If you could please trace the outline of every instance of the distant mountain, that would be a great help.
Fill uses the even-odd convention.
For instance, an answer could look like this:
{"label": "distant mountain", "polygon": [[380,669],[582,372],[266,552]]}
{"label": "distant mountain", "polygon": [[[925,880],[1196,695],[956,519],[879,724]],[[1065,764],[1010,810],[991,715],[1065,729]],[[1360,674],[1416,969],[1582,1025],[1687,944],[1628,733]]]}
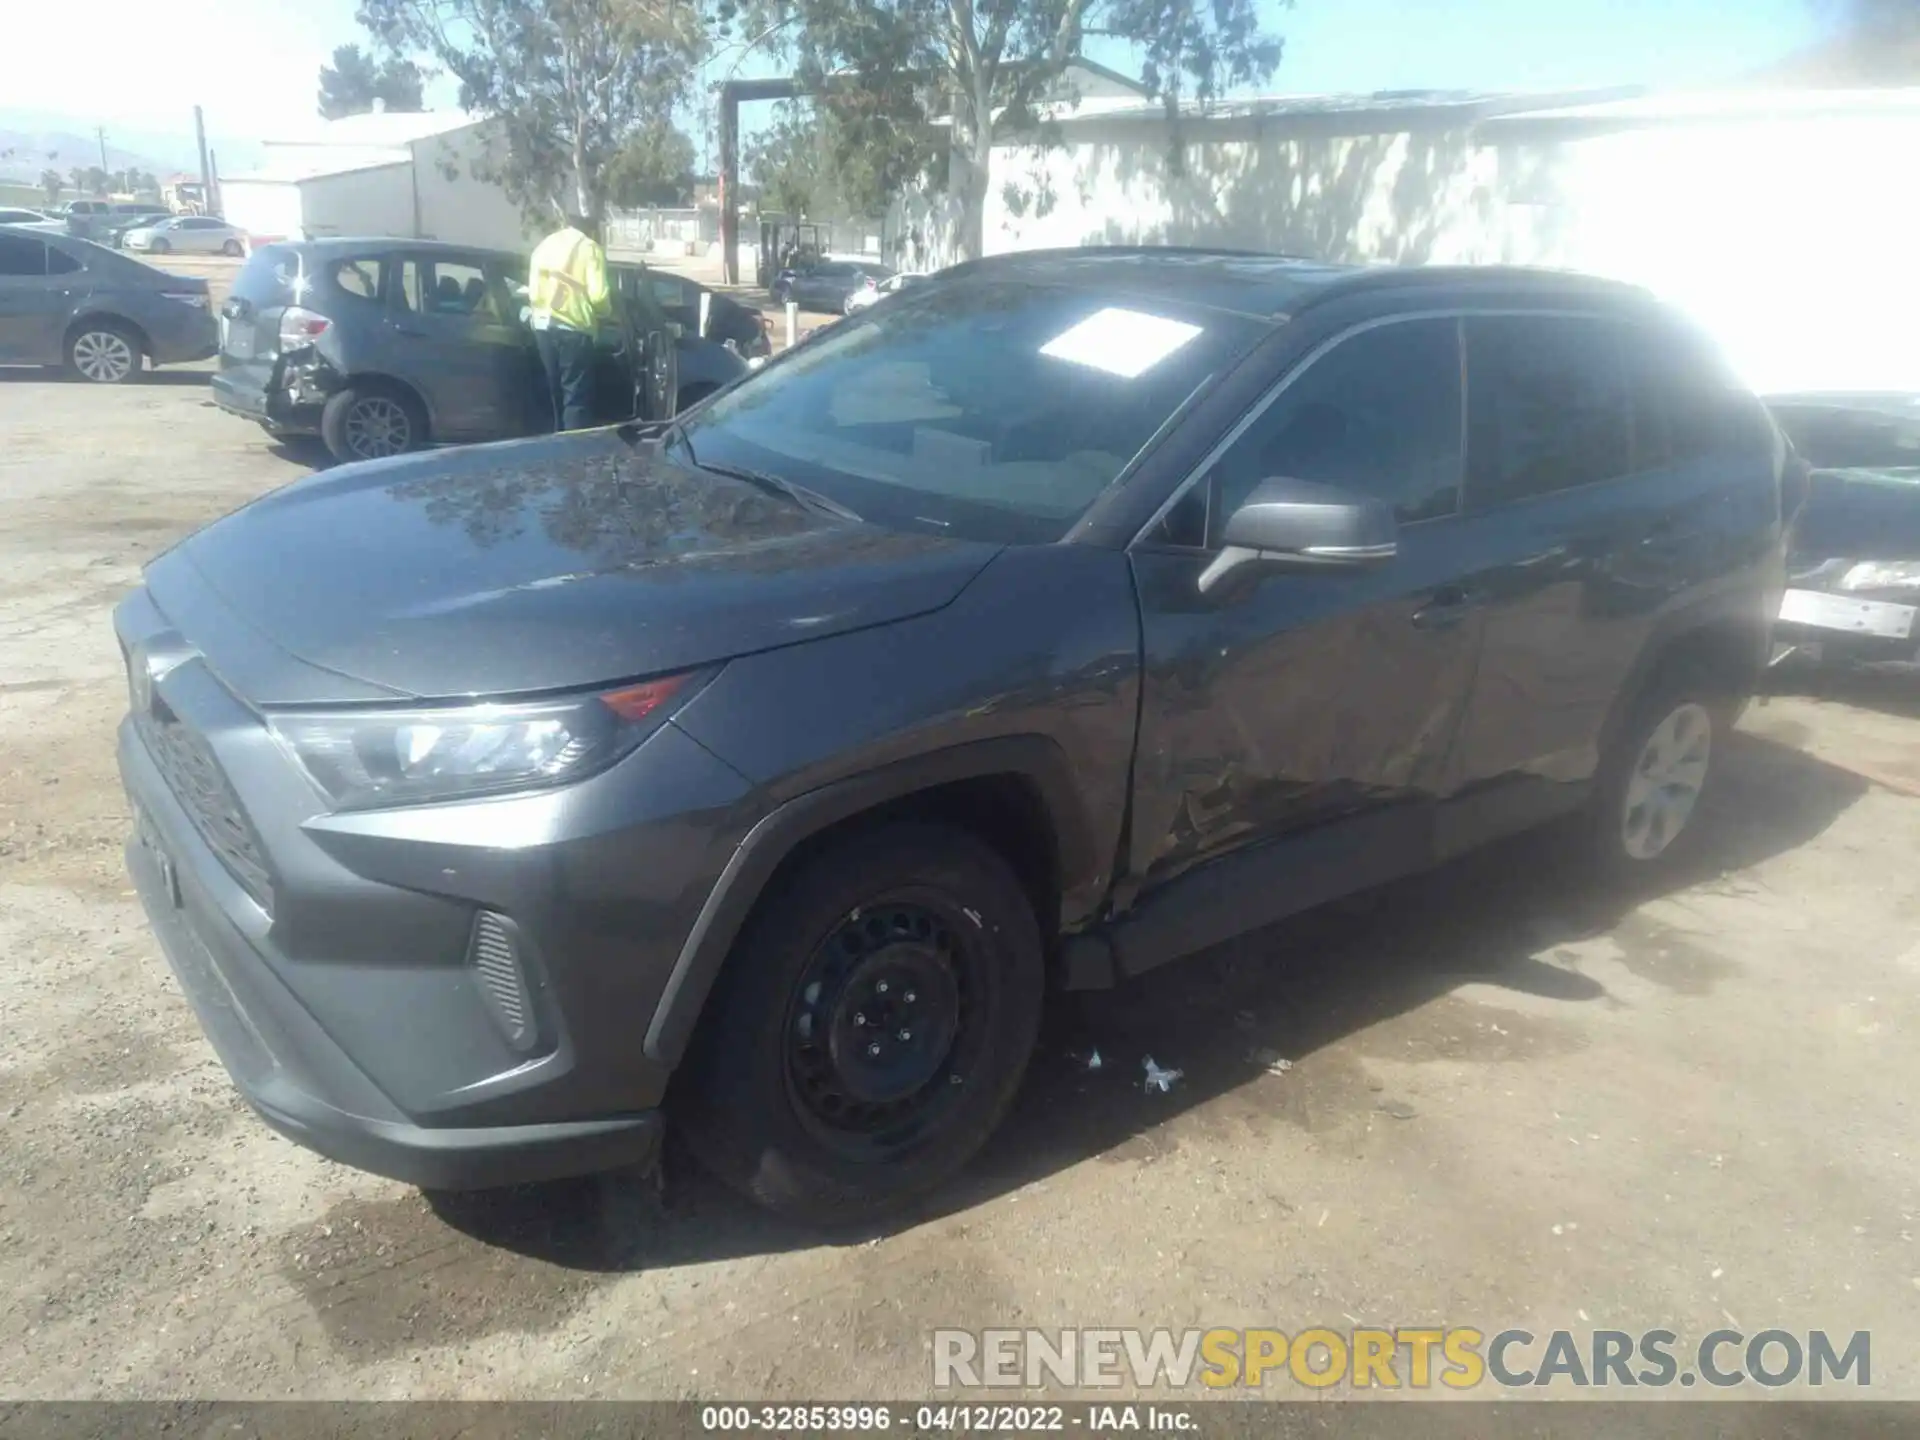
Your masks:
{"label": "distant mountain", "polygon": [[[80,118],[0,108],[0,180],[33,184],[49,166],[62,172],[101,164],[99,140]],[[163,180],[172,173],[198,174],[199,166],[196,141],[190,129],[174,132],[107,126],[107,170],[112,171],[131,167],[160,175]],[[208,142],[220,170],[231,174],[259,166],[262,149],[256,141],[210,136]]]}
{"label": "distant mountain", "polygon": [[[43,171],[52,167],[64,175],[74,167],[84,168],[101,164],[101,149],[98,139],[63,131],[35,130],[31,131],[0,128],[0,178],[35,184]],[[112,171],[134,168],[165,175],[187,167],[174,160],[116,146],[109,139],[105,169]],[[197,169],[197,159],[191,168]]]}

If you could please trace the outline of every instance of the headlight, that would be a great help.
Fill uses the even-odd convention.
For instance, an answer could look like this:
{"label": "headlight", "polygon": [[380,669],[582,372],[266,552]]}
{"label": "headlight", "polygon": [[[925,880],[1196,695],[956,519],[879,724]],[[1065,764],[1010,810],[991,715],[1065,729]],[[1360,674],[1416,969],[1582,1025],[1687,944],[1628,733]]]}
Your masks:
{"label": "headlight", "polygon": [[1844,591],[1887,589],[1920,586],[1920,561],[1868,561],[1855,564],[1841,577],[1838,588]]}
{"label": "headlight", "polygon": [[634,748],[664,720],[674,701],[692,695],[694,675],[681,674],[601,693],[528,703],[321,712],[276,712],[267,717],[270,730],[338,809],[347,810],[438,801],[571,782],[603,768]]}

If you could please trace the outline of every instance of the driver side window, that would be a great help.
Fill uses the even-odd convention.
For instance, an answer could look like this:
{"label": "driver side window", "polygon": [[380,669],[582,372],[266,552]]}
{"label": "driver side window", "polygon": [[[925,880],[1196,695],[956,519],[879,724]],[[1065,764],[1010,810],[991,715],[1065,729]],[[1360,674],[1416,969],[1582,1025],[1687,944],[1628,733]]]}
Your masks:
{"label": "driver side window", "polygon": [[1204,524],[1207,543],[1217,543],[1217,530],[1264,479],[1279,477],[1318,482],[1389,502],[1402,525],[1454,514],[1459,504],[1462,463],[1462,368],[1458,321],[1451,319],[1423,319],[1381,324],[1341,340],[1294,379],[1215,464],[1210,476],[1168,517],[1175,542],[1193,544]]}

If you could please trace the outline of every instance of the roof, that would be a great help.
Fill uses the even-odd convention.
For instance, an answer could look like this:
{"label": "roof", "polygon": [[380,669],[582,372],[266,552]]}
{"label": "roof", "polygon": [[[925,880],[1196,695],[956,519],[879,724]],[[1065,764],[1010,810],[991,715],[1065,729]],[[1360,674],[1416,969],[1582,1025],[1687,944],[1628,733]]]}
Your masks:
{"label": "roof", "polygon": [[[1232,98],[1208,103],[1184,102],[1179,109],[1182,123],[1213,124],[1231,121],[1290,121],[1331,123],[1342,129],[1376,131],[1436,125],[1467,126],[1488,118],[1522,112],[1530,113],[1630,99],[1646,93],[1639,86],[1531,93],[1436,90],[1399,90],[1338,94],[1286,94]],[[1048,118],[1067,125],[1100,121],[1165,125],[1166,109],[1160,101],[1114,97],[1089,98],[1042,107]]]}
{"label": "roof", "polygon": [[491,247],[466,245],[455,242],[388,236],[332,236],[307,240],[274,241],[274,248],[297,249],[321,258],[343,254],[359,255],[400,248],[416,253],[476,255],[505,259],[524,259],[520,254]]}
{"label": "roof", "polygon": [[1619,126],[1759,120],[1801,120],[1838,116],[1907,116],[1920,119],[1920,87],[1881,89],[1791,89],[1750,87],[1734,89],[1655,92],[1597,102],[1551,107],[1536,107],[1485,118],[1479,127],[1488,131],[1534,126],[1611,128]]}
{"label": "roof", "polygon": [[940,271],[942,277],[968,272],[1064,286],[1106,286],[1132,293],[1245,313],[1283,316],[1337,295],[1376,290],[1455,287],[1549,290],[1612,303],[1652,303],[1650,293],[1636,286],[1570,272],[1502,266],[1358,266],[1246,251],[1155,246],[1118,246],[1012,252]]}
{"label": "roof", "polygon": [[344,154],[302,154],[297,151],[287,156],[270,155],[268,164],[256,170],[223,176],[221,184],[241,182],[295,184],[303,181],[409,164],[412,158],[406,150],[390,151]]}
{"label": "roof", "polygon": [[329,121],[314,120],[308,128],[283,135],[264,137],[262,143],[270,147],[293,146],[324,146],[366,148],[395,148],[483,123],[483,117],[460,111],[401,112],[381,111],[348,116]]}

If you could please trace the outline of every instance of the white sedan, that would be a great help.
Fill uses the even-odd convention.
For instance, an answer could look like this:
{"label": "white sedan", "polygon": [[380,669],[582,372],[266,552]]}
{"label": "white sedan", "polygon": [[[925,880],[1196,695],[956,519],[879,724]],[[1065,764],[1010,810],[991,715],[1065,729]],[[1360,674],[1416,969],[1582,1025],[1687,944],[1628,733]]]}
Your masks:
{"label": "white sedan", "polygon": [[899,272],[882,281],[873,288],[854,291],[847,299],[846,310],[850,314],[871,306],[890,295],[897,293],[908,285],[927,278],[922,272]]}
{"label": "white sedan", "polygon": [[128,231],[121,240],[126,250],[161,254],[170,252],[220,254],[239,256],[246,253],[245,232],[217,218],[185,215],[174,217]]}
{"label": "white sedan", "polygon": [[0,207],[0,224],[19,225],[51,225],[55,223],[53,217],[33,209],[10,207]]}

